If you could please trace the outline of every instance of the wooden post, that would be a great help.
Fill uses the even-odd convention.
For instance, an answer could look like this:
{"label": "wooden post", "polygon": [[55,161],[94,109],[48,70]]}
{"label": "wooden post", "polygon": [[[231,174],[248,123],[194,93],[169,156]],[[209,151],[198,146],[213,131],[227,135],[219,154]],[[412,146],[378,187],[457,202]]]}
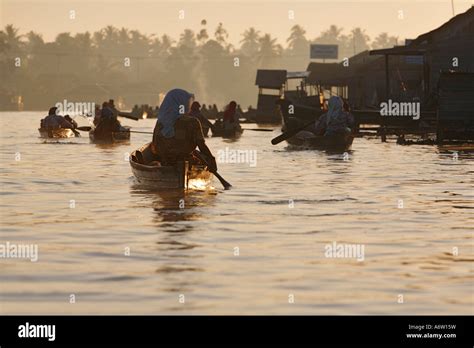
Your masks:
{"label": "wooden post", "polygon": [[423,76],[424,96],[425,102],[428,98],[430,93],[430,70],[429,65],[427,61],[426,55],[423,55]]}
{"label": "wooden post", "polygon": [[[385,99],[386,103],[390,97],[390,84],[389,63],[389,55],[385,53],[385,70],[386,94],[386,101]],[[383,119],[383,116],[380,115],[381,138],[381,142],[386,142],[386,130]]]}
{"label": "wooden post", "polygon": [[385,69],[386,95],[386,100],[387,102],[390,96],[390,85],[389,66],[389,55],[387,54],[385,54]]}

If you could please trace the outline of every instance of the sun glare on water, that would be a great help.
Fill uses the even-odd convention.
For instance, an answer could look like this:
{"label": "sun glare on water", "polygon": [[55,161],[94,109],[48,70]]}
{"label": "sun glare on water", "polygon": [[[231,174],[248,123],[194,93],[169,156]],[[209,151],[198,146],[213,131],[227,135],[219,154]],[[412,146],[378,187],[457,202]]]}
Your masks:
{"label": "sun glare on water", "polygon": [[196,190],[205,190],[211,188],[210,182],[208,180],[200,179],[190,179],[188,183],[188,188]]}

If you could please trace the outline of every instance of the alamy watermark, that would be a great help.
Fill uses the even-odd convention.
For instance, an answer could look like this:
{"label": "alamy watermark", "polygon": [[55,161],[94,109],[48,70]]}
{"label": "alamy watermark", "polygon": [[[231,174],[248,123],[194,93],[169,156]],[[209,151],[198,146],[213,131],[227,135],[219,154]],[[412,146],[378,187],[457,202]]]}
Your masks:
{"label": "alamy watermark", "polygon": [[31,324],[27,321],[24,325],[19,325],[18,330],[18,338],[46,338],[50,341],[55,341],[56,334],[56,329],[55,325],[45,325]]}
{"label": "alamy watermark", "polygon": [[21,244],[11,243],[7,241],[6,243],[0,243],[0,258],[11,259],[30,259],[31,262],[35,262],[38,261],[38,245],[34,244]]}
{"label": "alamy watermark", "polygon": [[409,116],[416,120],[420,118],[420,102],[399,102],[393,101],[390,99],[386,102],[382,102],[380,105],[380,116]]}
{"label": "alamy watermark", "polygon": [[63,115],[68,114],[72,116],[91,115],[93,118],[95,115],[95,102],[68,102],[65,98],[63,101],[55,104],[55,107],[57,107],[57,114],[61,114]]}
{"label": "alamy watermark", "polygon": [[221,149],[217,151],[217,163],[242,163],[249,164],[250,167],[257,167],[257,150],[245,150],[229,149],[227,146],[225,149]]}
{"label": "alamy watermark", "polygon": [[360,262],[364,261],[365,257],[365,246],[362,244],[346,244],[338,243],[334,241],[332,244],[325,244],[325,258],[354,258]]}

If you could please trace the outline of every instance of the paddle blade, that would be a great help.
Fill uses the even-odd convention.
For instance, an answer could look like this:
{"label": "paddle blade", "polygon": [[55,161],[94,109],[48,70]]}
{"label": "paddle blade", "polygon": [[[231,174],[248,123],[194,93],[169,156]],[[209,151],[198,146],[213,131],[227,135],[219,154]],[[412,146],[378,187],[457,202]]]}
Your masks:
{"label": "paddle blade", "polygon": [[297,134],[299,132],[297,131],[291,130],[293,131],[290,131],[283,133],[276,137],[271,140],[272,145],[276,145],[285,140]]}
{"label": "paddle blade", "polygon": [[231,188],[233,186],[228,182],[215,170],[210,169],[210,167],[208,163],[204,157],[200,152],[195,150],[193,153],[201,162],[207,166],[209,171],[216,176],[223,186],[225,190],[227,190]]}
{"label": "paddle blade", "polygon": [[293,129],[281,134],[278,136],[272,139],[271,142],[274,145],[278,144],[283,141],[290,138],[314,123],[314,121],[311,121],[303,126]]}
{"label": "paddle blade", "polygon": [[225,190],[228,190],[233,186],[223,178],[220,174],[215,171],[211,171],[211,173],[212,173],[216,176],[223,186]]}

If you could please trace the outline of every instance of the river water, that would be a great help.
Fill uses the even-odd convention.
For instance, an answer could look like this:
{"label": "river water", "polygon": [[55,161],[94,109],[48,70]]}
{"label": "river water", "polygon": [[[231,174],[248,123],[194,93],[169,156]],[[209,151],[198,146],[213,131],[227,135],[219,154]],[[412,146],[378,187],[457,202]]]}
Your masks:
{"label": "river water", "polygon": [[[271,132],[246,131],[237,142],[211,138],[206,141],[213,152],[237,150],[257,151],[257,163],[219,163],[219,171],[234,187],[226,192],[215,179],[213,189],[202,191],[151,191],[135,184],[128,161],[128,153],[150,140],[150,134],[132,134],[131,143],[107,146],[91,144],[87,136],[59,141],[46,141],[38,137],[37,127],[43,112],[4,112],[0,115],[1,179],[1,244],[38,245],[37,262],[10,257],[0,259],[0,312],[10,314],[30,313],[39,314],[325,314],[473,314],[473,153],[460,152],[457,156],[433,146],[400,146],[375,139],[356,138],[349,156],[307,150],[299,151],[287,148],[285,142],[273,147],[269,140],[279,134],[277,127]],[[152,131],[154,120],[125,121],[137,131]],[[330,257],[328,247],[357,247],[358,255],[336,254]],[[246,123],[245,128],[257,128]],[[80,125],[88,124],[81,118]]]}

